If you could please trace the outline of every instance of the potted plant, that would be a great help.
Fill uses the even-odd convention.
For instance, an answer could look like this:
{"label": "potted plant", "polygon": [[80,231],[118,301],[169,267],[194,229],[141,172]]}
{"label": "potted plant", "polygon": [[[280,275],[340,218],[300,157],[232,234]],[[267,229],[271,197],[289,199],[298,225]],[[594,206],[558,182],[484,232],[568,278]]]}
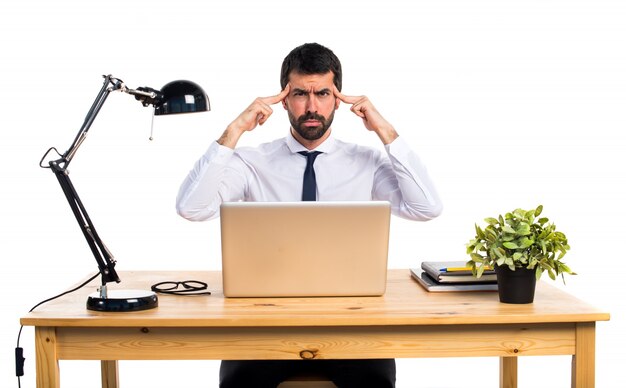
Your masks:
{"label": "potted plant", "polygon": [[538,218],[542,212],[544,206],[540,205],[536,209],[528,210],[517,209],[497,218],[486,218],[487,226],[483,229],[475,224],[476,236],[467,245],[467,252],[472,259],[467,263],[476,277],[480,277],[485,269],[490,267],[495,269],[497,276],[500,301],[506,303],[533,303],[536,282],[545,271],[553,281],[559,275],[564,279],[564,273],[575,275],[567,265],[562,262],[562,258],[570,248],[565,234],[556,230],[556,226],[545,217]]}

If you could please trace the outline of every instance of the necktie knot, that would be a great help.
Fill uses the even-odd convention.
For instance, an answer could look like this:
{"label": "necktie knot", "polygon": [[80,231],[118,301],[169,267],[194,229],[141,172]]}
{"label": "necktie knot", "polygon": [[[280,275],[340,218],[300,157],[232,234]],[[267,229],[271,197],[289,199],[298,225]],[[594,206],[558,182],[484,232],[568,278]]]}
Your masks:
{"label": "necktie knot", "polygon": [[322,153],[323,152],[317,151],[310,151],[312,152],[304,151],[297,152],[307,158],[307,167],[310,163],[311,166],[313,164],[318,155]]}
{"label": "necktie knot", "polygon": [[301,151],[297,152],[307,158],[307,163],[305,168],[303,180],[303,184],[302,201],[316,201],[316,193],[317,189],[315,172],[313,166],[314,163],[317,156],[322,153],[318,151],[306,152],[308,151]]}

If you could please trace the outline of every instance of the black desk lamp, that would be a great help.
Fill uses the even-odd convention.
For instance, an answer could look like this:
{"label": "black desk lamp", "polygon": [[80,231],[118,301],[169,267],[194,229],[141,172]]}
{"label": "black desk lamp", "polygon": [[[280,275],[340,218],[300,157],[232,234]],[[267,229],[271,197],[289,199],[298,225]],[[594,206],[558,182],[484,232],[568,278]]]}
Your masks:
{"label": "black desk lamp", "polygon": [[[56,176],[87,242],[97,262],[102,282],[98,292],[91,294],[87,301],[87,309],[101,311],[133,311],[150,309],[158,306],[158,300],[156,294],[150,291],[136,290],[127,290],[107,291],[107,283],[121,281],[115,270],[116,261],[98,235],[69,177],[68,167],[77,150],[85,139],[89,129],[109,94],[114,91],[120,91],[132,95],[145,106],[154,105],[154,115],[163,115],[207,111],[211,110],[208,95],[194,82],[181,80],[170,82],[158,90],[147,87],[140,87],[136,90],[126,87],[122,80],[107,75],[100,91],[75,139],[68,150],[62,155],[53,147],[48,150],[39,163],[42,168],[50,168]],[[47,167],[43,163],[52,150],[61,158],[49,161]]]}

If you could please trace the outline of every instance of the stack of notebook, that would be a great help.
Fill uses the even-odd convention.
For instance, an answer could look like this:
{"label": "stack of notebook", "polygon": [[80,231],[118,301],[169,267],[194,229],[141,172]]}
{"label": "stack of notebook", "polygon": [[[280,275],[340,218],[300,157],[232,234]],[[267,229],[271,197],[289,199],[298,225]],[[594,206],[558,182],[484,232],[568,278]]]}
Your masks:
{"label": "stack of notebook", "polygon": [[421,269],[415,268],[410,269],[411,274],[414,279],[427,290],[433,292],[458,291],[497,291],[497,286],[496,275],[494,269],[486,269],[480,278],[474,277],[470,268],[466,266],[466,262],[462,261],[443,261],[439,262],[431,261],[424,261],[421,265]]}

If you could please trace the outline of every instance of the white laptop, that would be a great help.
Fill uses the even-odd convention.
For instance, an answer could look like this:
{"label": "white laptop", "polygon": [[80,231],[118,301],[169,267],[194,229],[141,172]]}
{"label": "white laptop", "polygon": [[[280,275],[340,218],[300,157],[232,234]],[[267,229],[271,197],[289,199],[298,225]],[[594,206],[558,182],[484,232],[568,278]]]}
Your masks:
{"label": "white laptop", "polygon": [[385,293],[386,282],[390,216],[390,204],[385,201],[365,201],[361,202],[233,202],[221,204],[222,271],[224,295],[228,297],[303,297],[326,296],[379,296]]}

